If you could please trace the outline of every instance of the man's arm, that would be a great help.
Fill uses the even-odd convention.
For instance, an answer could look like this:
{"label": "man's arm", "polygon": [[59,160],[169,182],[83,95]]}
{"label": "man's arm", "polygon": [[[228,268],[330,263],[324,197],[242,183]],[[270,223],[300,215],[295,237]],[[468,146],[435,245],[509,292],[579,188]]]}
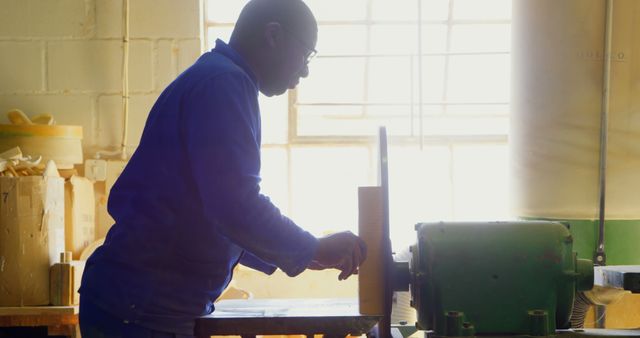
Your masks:
{"label": "man's arm", "polygon": [[270,275],[274,273],[277,268],[274,266],[264,261],[247,251],[244,251],[239,263],[245,266],[250,268],[264,273]]}

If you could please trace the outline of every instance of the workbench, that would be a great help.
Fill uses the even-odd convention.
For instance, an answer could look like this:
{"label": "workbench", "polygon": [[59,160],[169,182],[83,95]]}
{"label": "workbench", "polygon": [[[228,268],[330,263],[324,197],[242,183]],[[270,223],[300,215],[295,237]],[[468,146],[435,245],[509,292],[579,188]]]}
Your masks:
{"label": "workbench", "polygon": [[239,300],[224,300],[215,304],[215,310],[213,314],[196,319],[195,333],[198,338],[208,338],[212,335],[239,335],[245,337],[253,337],[257,335],[307,335],[322,334],[326,337],[344,337],[348,335],[360,335],[368,333],[380,321],[380,316],[363,315],[359,314],[358,299],[261,299]]}
{"label": "workbench", "polygon": [[78,314],[79,310],[78,306],[28,306],[26,307],[0,307],[0,337],[4,333],[10,333],[10,336],[21,334],[25,336],[34,337],[61,336],[74,337],[79,337]]}

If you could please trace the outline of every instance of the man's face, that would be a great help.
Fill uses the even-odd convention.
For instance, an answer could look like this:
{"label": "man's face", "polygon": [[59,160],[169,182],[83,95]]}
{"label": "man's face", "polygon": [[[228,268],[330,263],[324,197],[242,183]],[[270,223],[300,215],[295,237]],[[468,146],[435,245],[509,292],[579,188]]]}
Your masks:
{"label": "man's face", "polygon": [[307,77],[309,73],[308,64],[309,60],[315,55],[315,46],[317,38],[317,33],[312,33],[302,34],[299,36],[294,32],[283,27],[281,32],[283,37],[281,47],[275,51],[273,61],[273,66],[269,71],[269,75],[261,85],[261,90],[266,96],[280,95],[284,93],[289,89],[293,89],[298,85],[300,78]]}

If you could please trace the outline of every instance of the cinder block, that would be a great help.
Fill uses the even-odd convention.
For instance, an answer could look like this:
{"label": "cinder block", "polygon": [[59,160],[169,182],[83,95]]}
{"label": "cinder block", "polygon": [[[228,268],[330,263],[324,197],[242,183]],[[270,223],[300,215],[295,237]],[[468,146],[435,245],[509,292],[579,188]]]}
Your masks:
{"label": "cinder block", "polygon": [[43,78],[44,75],[42,61],[42,42],[0,42],[0,76],[3,80],[0,80],[0,92],[31,91],[42,90]]}
{"label": "cinder block", "polygon": [[81,0],[2,0],[0,7],[0,36],[21,37],[81,37],[89,35],[93,26],[93,16],[92,11],[88,10],[88,2]]}
{"label": "cinder block", "polygon": [[2,0],[0,7],[0,36],[7,37],[28,36],[28,26],[26,21],[28,16],[28,1],[22,0]]}
{"label": "cinder block", "polygon": [[153,45],[151,41],[132,41],[130,45],[129,60],[129,87],[130,91],[140,91],[149,92],[153,90]]}
{"label": "cinder block", "polygon": [[[49,90],[75,90],[109,92],[119,92],[122,88],[122,41],[105,41],[95,40],[93,41],[57,41],[49,43],[48,71],[49,75]],[[152,87],[151,41],[132,41],[130,45],[129,71],[130,83],[130,91],[150,91]]]}
{"label": "cinder block", "polygon": [[[130,37],[135,38],[195,38],[199,36],[199,23],[202,19],[198,0],[136,0],[130,2]],[[96,37],[101,38],[114,38],[121,37],[123,33],[123,16],[122,1],[112,0],[96,0]]]}
{"label": "cinder block", "polygon": [[122,29],[123,23],[122,14],[122,1],[114,0],[96,0],[96,37],[101,38],[117,38],[122,36]]}
{"label": "cinder block", "polygon": [[[115,95],[109,95],[105,96],[101,96],[98,101],[98,117],[97,140],[97,145],[102,148],[116,147],[120,145],[122,137],[122,122],[123,117],[121,96]],[[129,118],[128,145],[134,147],[138,145],[149,112],[157,99],[158,95],[153,94],[151,95],[132,95],[129,102]]]}
{"label": "cinder block", "polygon": [[121,89],[121,42],[117,41],[57,41],[49,43],[48,52],[48,59],[49,89],[54,90],[83,90],[106,91],[116,91]]}
{"label": "cinder block", "polygon": [[181,38],[198,38],[200,35],[200,22],[202,18],[200,11],[200,7],[199,0],[138,0],[130,2],[131,24],[130,31],[132,37]]}
{"label": "cinder block", "polygon": [[31,116],[42,113],[49,113],[53,115],[58,125],[79,125],[83,127],[83,147],[86,148],[94,144],[94,129],[93,124],[94,118],[93,97],[86,95],[43,95],[32,94],[28,95],[0,95],[0,123],[8,123],[7,117],[4,113],[10,109],[17,108],[23,111],[29,116]]}
{"label": "cinder block", "polygon": [[193,64],[198,58],[201,54],[201,48],[199,38],[194,40],[187,40],[179,41],[178,46],[178,72],[180,73]]}
{"label": "cinder block", "polygon": [[177,74],[178,47],[174,45],[175,42],[171,40],[160,40],[156,42],[155,55],[155,67],[154,71],[155,91],[161,92],[163,90],[174,80]]}

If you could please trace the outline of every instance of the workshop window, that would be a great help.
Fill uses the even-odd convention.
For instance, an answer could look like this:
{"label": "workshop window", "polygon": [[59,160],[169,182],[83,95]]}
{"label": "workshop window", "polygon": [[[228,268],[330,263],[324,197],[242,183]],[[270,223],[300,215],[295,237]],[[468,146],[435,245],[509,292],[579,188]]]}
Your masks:
{"label": "workshop window", "polygon": [[[319,22],[318,54],[310,64],[310,76],[302,81],[297,89],[276,98],[260,97],[263,117],[263,189],[281,209],[299,223],[318,234],[340,227],[357,228],[357,186],[376,184],[376,146],[372,139],[380,125],[387,126],[390,137],[391,212],[393,240],[404,244],[407,231],[418,221],[455,220],[492,220],[508,218],[507,157],[507,139],[509,115],[511,0],[306,0]],[[217,37],[227,42],[235,20],[246,0],[206,0],[205,35],[210,49]],[[414,235],[409,231],[407,241]]]}

